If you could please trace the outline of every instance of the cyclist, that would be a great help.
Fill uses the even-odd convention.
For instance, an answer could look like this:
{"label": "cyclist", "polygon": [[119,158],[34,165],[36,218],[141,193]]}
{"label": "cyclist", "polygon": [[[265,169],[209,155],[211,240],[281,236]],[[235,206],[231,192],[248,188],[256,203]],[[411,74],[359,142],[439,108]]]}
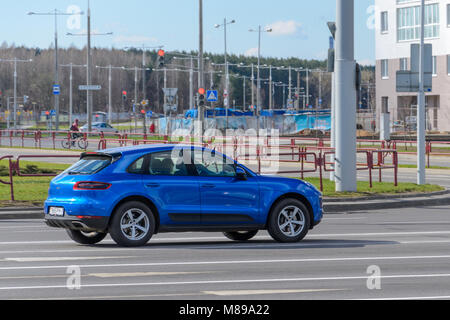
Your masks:
{"label": "cyclist", "polygon": [[80,120],[76,119],[75,120],[71,127],[70,126],[70,130],[72,134],[72,146],[76,145],[75,144],[75,140],[83,136],[80,132],[79,125],[79,121]]}

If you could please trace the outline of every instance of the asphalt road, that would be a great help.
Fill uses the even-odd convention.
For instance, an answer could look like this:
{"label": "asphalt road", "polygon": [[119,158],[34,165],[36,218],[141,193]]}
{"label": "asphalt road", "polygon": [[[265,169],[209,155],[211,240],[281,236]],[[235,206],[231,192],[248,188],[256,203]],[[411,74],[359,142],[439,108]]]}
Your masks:
{"label": "asphalt road", "polygon": [[[366,213],[327,215],[323,223],[300,244],[279,244],[274,242],[262,231],[254,241],[246,243],[233,243],[217,233],[158,234],[146,247],[134,249],[119,248],[108,238],[98,246],[79,246],[70,241],[64,231],[46,228],[40,220],[0,221],[0,299],[191,299],[195,300],[246,299],[254,300],[363,299],[450,299],[450,207],[438,207],[381,211]],[[76,284],[67,272],[69,266],[78,266],[81,273],[81,289],[70,290],[66,284]],[[380,271],[381,278],[369,278],[369,271]],[[379,283],[380,289],[368,289],[368,282],[376,287]]]}

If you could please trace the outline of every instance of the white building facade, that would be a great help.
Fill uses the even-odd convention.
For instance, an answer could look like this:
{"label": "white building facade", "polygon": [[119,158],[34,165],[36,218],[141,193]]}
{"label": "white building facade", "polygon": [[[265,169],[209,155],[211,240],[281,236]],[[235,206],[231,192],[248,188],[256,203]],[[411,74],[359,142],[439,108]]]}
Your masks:
{"label": "white building facade", "polygon": [[[376,67],[377,105],[377,118],[380,119],[380,114],[382,110],[390,112],[391,122],[401,124],[409,121],[417,115],[417,93],[396,93],[396,72],[400,70],[410,70],[410,47],[412,43],[420,43],[420,27],[421,1],[415,0],[375,0],[376,12]],[[433,45],[433,91],[426,94],[427,116],[427,129],[431,131],[450,132],[450,0],[426,0],[425,19],[425,42]]]}

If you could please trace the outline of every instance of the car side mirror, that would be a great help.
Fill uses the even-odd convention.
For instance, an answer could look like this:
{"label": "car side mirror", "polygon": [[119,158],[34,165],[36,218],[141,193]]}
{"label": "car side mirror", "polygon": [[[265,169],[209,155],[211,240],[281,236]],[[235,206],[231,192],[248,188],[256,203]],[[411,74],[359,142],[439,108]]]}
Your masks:
{"label": "car side mirror", "polygon": [[241,167],[237,167],[236,170],[236,175],[237,179],[244,181],[248,180],[247,179],[247,175],[246,171],[242,168]]}

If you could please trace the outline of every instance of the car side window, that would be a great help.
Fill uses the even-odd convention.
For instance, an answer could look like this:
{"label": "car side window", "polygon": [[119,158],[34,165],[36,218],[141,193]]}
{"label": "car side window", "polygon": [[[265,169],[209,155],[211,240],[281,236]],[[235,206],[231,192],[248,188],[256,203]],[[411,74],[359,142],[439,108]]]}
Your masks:
{"label": "car side window", "polygon": [[194,165],[196,169],[199,176],[204,177],[236,177],[236,169],[234,163],[229,163],[226,158],[213,152],[199,152],[195,151],[194,154]]}
{"label": "car side window", "polygon": [[128,173],[135,174],[143,174],[145,173],[145,169],[144,165],[145,161],[145,157],[141,157],[141,158],[135,161],[128,169]]}
{"label": "car side window", "polygon": [[156,176],[189,176],[188,172],[187,167],[183,158],[183,150],[174,149],[173,151],[167,151],[158,153],[154,153],[149,156],[149,163],[148,174]]}

